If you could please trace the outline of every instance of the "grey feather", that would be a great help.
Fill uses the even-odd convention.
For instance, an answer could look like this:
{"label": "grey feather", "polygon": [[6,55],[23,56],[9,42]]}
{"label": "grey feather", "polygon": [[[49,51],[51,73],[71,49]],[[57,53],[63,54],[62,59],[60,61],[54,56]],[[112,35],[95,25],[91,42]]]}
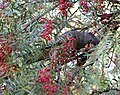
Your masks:
{"label": "grey feather", "polygon": [[74,44],[74,45],[77,50],[85,47],[86,44],[92,43],[93,45],[97,45],[99,42],[99,40],[94,34],[85,32],[80,32],[76,30],[70,30],[72,31],[68,31],[57,37],[56,38],[56,39],[50,41],[46,46],[46,48],[50,48],[55,45],[59,43],[61,44],[65,38],[66,37],[70,37],[68,36],[75,38],[76,40]]}

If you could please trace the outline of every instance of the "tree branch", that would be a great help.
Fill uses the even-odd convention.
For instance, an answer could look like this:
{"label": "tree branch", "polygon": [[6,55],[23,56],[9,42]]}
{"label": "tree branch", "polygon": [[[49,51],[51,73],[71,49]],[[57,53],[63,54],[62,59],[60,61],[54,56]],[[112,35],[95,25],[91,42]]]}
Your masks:
{"label": "tree branch", "polygon": [[101,94],[105,92],[109,92],[111,90],[120,91],[120,89],[116,88],[107,88],[109,89],[99,90],[93,90],[91,94],[89,95],[93,95],[97,93]]}

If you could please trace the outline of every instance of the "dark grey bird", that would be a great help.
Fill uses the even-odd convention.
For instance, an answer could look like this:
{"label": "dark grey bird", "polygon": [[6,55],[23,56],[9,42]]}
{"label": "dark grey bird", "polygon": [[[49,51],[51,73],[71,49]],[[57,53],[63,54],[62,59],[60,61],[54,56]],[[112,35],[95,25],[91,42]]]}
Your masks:
{"label": "dark grey bird", "polygon": [[49,55],[50,48],[57,46],[60,46],[58,45],[62,44],[63,40],[67,37],[69,36],[74,38],[76,39],[74,43],[74,46],[76,50],[79,50],[85,47],[86,44],[90,44],[90,43],[94,45],[95,47],[98,43],[99,45],[100,40],[93,34],[89,32],[90,33],[86,32],[80,32],[80,30],[78,29],[73,29],[75,30],[71,30],[64,33],[59,36],[58,36],[53,40],[52,40],[46,44],[45,48],[40,50],[40,53],[39,51],[27,60],[27,59],[25,59],[26,61],[24,62],[28,63],[32,63],[37,62],[41,60],[50,60]]}
{"label": "dark grey bird", "polygon": [[48,43],[45,48],[48,49],[46,48],[50,48],[55,45],[59,43],[60,45],[64,39],[66,38],[64,37],[72,37],[76,39],[75,44],[74,42],[74,47],[78,50],[85,47],[85,45],[90,43],[94,45],[94,46],[98,44],[99,43],[99,39],[93,34],[91,32],[87,33],[89,32],[80,32],[79,29],[73,29],[75,30],[71,30],[64,33],[59,36],[55,37],[57,38],[53,40]]}

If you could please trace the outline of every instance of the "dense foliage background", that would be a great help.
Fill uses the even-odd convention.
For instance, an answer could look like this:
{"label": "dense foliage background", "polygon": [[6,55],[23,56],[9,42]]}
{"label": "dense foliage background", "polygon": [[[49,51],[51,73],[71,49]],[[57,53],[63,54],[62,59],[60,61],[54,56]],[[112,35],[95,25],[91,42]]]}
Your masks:
{"label": "dense foliage background", "polygon": [[[0,3],[0,95],[119,95],[120,87],[120,28],[119,30],[120,22],[120,1],[114,0],[2,0]],[[90,32],[97,36],[100,40],[99,44],[89,50],[93,51],[90,53],[86,53],[85,56],[87,56],[87,60],[85,60],[85,64],[80,63],[78,58],[74,58],[75,55],[79,53],[87,47],[76,50],[74,43],[77,40],[71,37],[67,37],[63,40],[61,44],[55,42],[56,38],[67,31],[76,29],[78,27],[80,32]],[[73,57],[73,51],[77,51],[76,52]],[[79,62],[79,66],[77,65]]]}

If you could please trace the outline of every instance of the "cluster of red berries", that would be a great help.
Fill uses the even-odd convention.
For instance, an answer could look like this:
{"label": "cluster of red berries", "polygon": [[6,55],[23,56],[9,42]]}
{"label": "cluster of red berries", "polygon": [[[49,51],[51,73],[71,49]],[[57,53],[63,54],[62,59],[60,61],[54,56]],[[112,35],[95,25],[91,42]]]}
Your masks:
{"label": "cluster of red berries", "polygon": [[9,71],[10,67],[7,63],[4,62],[0,62],[0,77],[4,76],[6,73],[7,72]]}
{"label": "cluster of red berries", "polygon": [[[73,55],[73,51],[75,50],[74,45],[75,39],[72,37],[66,37],[66,40],[62,42],[62,43],[61,47],[54,48],[50,51],[51,59],[52,57],[51,62],[53,63],[53,67],[55,67],[60,64],[65,63],[67,63],[73,60],[71,58]],[[57,53],[54,53],[55,52]]]}
{"label": "cluster of red berries", "polygon": [[103,13],[101,18],[104,19],[109,20],[109,19],[111,16],[111,14]]}
{"label": "cluster of red berries", "polygon": [[43,88],[47,95],[51,95],[55,93],[57,91],[57,87],[55,83],[53,83],[53,78],[52,80],[50,71],[52,69],[49,68],[44,68],[43,70],[39,70],[36,81],[37,84],[38,82],[43,84]]}
{"label": "cluster of red berries", "polygon": [[12,53],[12,47],[10,46],[11,42],[10,44],[7,39],[4,39],[1,35],[0,40],[0,62],[4,62],[6,56]]}
{"label": "cluster of red berries", "polygon": [[83,1],[85,0],[80,0],[80,4],[83,8],[82,12],[89,12],[89,9],[88,2]]}
{"label": "cluster of red berries", "polygon": [[103,13],[101,17],[101,24],[107,24],[107,22],[110,18],[112,15],[111,14]]}
{"label": "cluster of red berries", "polygon": [[60,0],[60,5],[59,9],[61,10],[63,16],[66,16],[67,12],[67,10],[68,8],[73,6],[73,4],[68,2],[70,1],[68,0]]}
{"label": "cluster of red berries", "polygon": [[[2,36],[0,36],[0,76],[2,76],[6,74],[6,72],[9,72],[11,68],[11,66],[8,65],[6,62],[9,60],[7,59],[9,55],[11,55],[13,50],[12,48],[11,45],[13,42],[10,41],[10,40],[13,40],[12,36],[13,36],[12,34],[9,35],[6,38],[4,38]],[[12,68],[15,69],[15,68]],[[14,67],[14,66],[13,66]]]}
{"label": "cluster of red berries", "polygon": [[40,22],[44,24],[45,23],[44,29],[42,33],[40,34],[40,38],[41,37],[46,40],[51,40],[52,39],[51,36],[52,32],[54,28],[52,24],[54,23],[52,22],[54,21],[50,20],[43,18],[42,18],[41,17]]}
{"label": "cluster of red berries", "polygon": [[6,56],[12,53],[12,48],[8,42],[7,41],[1,44],[0,55],[0,62],[3,62],[5,60]]}
{"label": "cluster of red berries", "polygon": [[12,47],[11,49],[10,45],[7,40],[3,39],[3,37],[0,37],[1,38],[0,43],[1,43],[0,48],[0,77],[4,75],[5,75],[5,73],[9,70],[10,66],[6,63],[5,62],[7,56],[12,53]]}

